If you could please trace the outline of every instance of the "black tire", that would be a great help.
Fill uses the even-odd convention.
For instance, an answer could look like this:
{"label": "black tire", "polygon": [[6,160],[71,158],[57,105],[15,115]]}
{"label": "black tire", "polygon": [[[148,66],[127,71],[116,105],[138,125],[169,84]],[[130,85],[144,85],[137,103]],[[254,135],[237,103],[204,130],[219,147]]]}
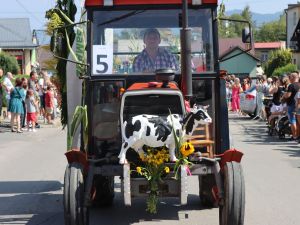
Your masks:
{"label": "black tire", "polygon": [[285,139],[285,134],[283,132],[279,132],[278,134],[278,138],[281,139]]}
{"label": "black tire", "polygon": [[224,182],[224,204],[219,206],[219,225],[244,225],[245,199],[245,189],[243,173],[240,163],[234,162],[227,162],[224,168],[223,180]]}
{"label": "black tire", "polygon": [[212,187],[216,185],[215,182],[215,178],[213,174],[208,174],[210,175],[200,176],[199,177],[199,195],[201,203],[202,206],[206,207],[211,208],[215,206],[215,200],[212,194]]}
{"label": "black tire", "polygon": [[257,115],[253,114],[248,113],[248,114],[250,118],[253,118]]}
{"label": "black tire", "polygon": [[64,217],[65,225],[70,225],[70,203],[69,199],[70,191],[70,165],[68,164],[65,170],[64,181],[63,197],[64,213]]}
{"label": "black tire", "polygon": [[252,118],[254,118],[256,116],[257,110],[257,106],[256,108],[253,113],[254,114],[248,113],[248,115]]}
{"label": "black tire", "polygon": [[83,171],[83,167],[81,164],[77,163],[72,163],[70,166],[70,190],[69,194],[70,208],[70,225],[88,225],[89,223],[89,217],[88,208],[84,213],[84,182]]}
{"label": "black tire", "polygon": [[93,206],[98,207],[103,207],[110,206],[113,204],[114,194],[114,177],[106,177],[99,175],[95,176],[94,177],[94,187],[96,192],[93,201]]}

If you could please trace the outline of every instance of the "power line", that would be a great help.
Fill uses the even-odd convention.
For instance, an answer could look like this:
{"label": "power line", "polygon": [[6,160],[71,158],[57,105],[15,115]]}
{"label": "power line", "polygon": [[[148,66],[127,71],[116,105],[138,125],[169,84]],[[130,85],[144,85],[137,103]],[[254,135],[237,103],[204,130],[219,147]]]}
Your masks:
{"label": "power line", "polygon": [[43,25],[45,24],[39,20],[41,19],[38,18],[32,13],[20,2],[18,1],[20,0],[16,0],[17,3],[29,14],[38,22]]}

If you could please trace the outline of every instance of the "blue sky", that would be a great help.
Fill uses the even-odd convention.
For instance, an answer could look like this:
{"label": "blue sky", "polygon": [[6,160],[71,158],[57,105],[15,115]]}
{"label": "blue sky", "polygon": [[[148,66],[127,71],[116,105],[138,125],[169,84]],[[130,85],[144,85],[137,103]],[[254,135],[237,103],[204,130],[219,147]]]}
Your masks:
{"label": "blue sky", "polygon": [[[54,0],[1,0],[6,2],[1,4],[0,11],[0,18],[10,18],[14,17],[19,18],[30,18],[31,25],[31,29],[44,29],[44,24],[47,22],[44,16],[46,10],[54,6],[56,1]],[[243,9],[246,5],[250,6],[251,11],[261,13],[273,13],[281,11],[286,8],[288,4],[292,4],[297,2],[297,0],[236,0],[223,0],[226,6],[226,10],[239,9]],[[76,4],[79,5],[82,0],[75,0]],[[221,2],[221,0],[218,1]]]}

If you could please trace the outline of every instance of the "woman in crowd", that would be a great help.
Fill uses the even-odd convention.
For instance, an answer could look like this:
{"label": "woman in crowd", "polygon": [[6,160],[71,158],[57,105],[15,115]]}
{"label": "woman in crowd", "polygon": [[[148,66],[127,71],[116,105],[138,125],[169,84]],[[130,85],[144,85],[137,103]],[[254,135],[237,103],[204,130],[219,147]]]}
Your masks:
{"label": "woman in crowd", "polygon": [[[23,127],[24,129],[25,127],[26,111],[25,100],[25,98],[24,96],[24,98],[24,99],[22,99],[23,108],[24,110],[24,114],[21,114],[21,131]],[[26,94],[28,86],[28,80],[24,77],[21,79],[22,83],[22,87],[24,87],[20,90],[22,91],[24,95],[25,96],[26,96]]]}
{"label": "woman in crowd", "polygon": [[235,112],[240,113],[240,95],[239,95],[242,91],[242,89],[239,78],[235,78],[234,80],[234,84],[231,86],[232,94],[232,104],[231,102],[232,111]]}
{"label": "woman in crowd", "polygon": [[245,91],[249,89],[251,85],[250,86],[249,79],[248,78],[244,78],[243,80],[243,84],[242,87],[243,91]]}
{"label": "woman in crowd", "polygon": [[231,91],[231,87],[230,80],[229,80],[227,81],[226,82],[226,96],[227,106],[228,110],[231,110],[231,96],[232,92]]}
{"label": "woman in crowd", "polygon": [[[8,110],[11,114],[11,123],[10,121],[11,127],[11,131],[14,132],[22,133],[20,122],[20,115],[23,114],[24,114],[23,103],[22,105],[22,100],[25,97],[22,85],[22,80],[19,78],[16,79],[15,88],[12,89],[10,95],[10,102]],[[14,125],[15,121],[17,124],[17,130],[14,129]]]}
{"label": "woman in crowd", "polygon": [[282,76],[279,80],[277,77],[273,77],[273,81],[271,86],[269,89],[269,94],[272,95],[273,95],[272,103],[273,103],[271,108],[270,110],[271,114],[268,119],[269,124],[273,127],[275,126],[274,121],[275,123],[274,119],[273,121],[271,120],[279,115],[281,115],[286,107],[286,105],[285,103],[281,103],[281,98],[283,95],[285,89],[282,82],[283,77]]}

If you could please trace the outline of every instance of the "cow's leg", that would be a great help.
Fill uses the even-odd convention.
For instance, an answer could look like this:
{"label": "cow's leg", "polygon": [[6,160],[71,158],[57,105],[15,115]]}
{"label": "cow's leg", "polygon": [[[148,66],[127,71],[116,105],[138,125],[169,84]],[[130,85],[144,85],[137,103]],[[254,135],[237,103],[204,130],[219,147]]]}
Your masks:
{"label": "cow's leg", "polygon": [[119,159],[119,163],[122,164],[126,163],[126,153],[128,149],[131,145],[129,145],[129,144],[126,140],[122,145],[122,147],[120,153],[118,157]]}
{"label": "cow's leg", "polygon": [[138,153],[141,160],[144,161],[145,156],[143,148],[143,143],[141,146],[137,146],[135,149],[137,153]]}
{"label": "cow's leg", "polygon": [[169,147],[170,161],[173,162],[177,161],[177,159],[175,153],[175,144],[170,144]]}

